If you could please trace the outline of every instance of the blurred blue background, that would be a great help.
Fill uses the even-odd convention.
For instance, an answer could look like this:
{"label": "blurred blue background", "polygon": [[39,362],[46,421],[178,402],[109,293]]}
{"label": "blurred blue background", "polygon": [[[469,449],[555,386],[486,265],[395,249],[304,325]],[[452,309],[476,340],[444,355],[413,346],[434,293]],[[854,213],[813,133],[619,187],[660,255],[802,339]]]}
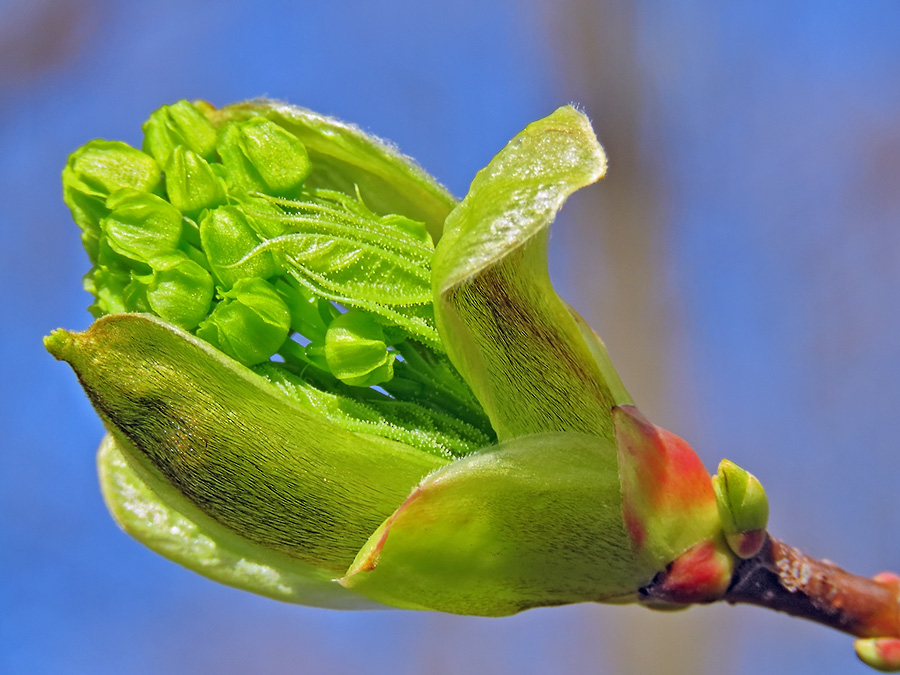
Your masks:
{"label": "blurred blue background", "polygon": [[584,0],[318,2],[46,0],[0,0],[0,277],[4,309],[0,339],[0,673],[547,673],[863,673],[846,635],[757,609],[720,606],[662,615],[635,608],[584,606],[538,610],[494,620],[400,612],[344,613],[283,605],[209,582],[149,552],[117,530],[101,503],[92,458],[103,431],[69,369],[44,353],[40,338],[55,327],[85,328],[90,322],[80,281],[88,263],[60,195],[59,174],[69,152],[96,136],[140,144],[140,124],[155,107],[185,97],[220,105],[264,94],[340,117],[395,142],[460,197],[477,170],[527,123],[572,100],[589,114],[610,158],[609,178],[573,198],[554,229],[551,267],[558,290],[598,328],[638,404],[655,421],[689,439],[711,470],[724,455],[758,474],[771,496],[773,532],[815,556],[827,556],[861,575],[900,567],[897,424],[900,395],[900,3],[880,0],[744,2]]}

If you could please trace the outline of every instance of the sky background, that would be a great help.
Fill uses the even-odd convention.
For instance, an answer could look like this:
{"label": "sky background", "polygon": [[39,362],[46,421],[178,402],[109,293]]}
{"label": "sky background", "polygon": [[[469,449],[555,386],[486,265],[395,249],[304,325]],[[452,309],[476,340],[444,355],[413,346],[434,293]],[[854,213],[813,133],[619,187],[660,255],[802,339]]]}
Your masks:
{"label": "sky background", "polygon": [[69,153],[96,136],[140,145],[140,125],[154,108],[184,97],[219,105],[265,94],[345,119],[394,142],[460,197],[474,175],[519,129],[563,104],[576,101],[589,114],[611,160],[608,180],[573,197],[553,231],[550,268],[558,289],[599,331],[637,403],[653,420],[691,441],[711,471],[724,455],[753,471],[767,488],[772,508],[771,531],[782,539],[863,575],[900,567],[897,414],[900,392],[900,3],[883,0],[743,2],[581,0],[324,2],[43,0],[0,0],[0,286],[5,310],[0,335],[0,672],[7,673],[419,673],[868,673],[855,659],[849,636],[754,608],[710,607],[663,615],[636,608],[585,605],[532,611],[507,619],[480,619],[396,611],[348,613],[284,605],[210,582],[146,550],[119,531],[106,512],[97,489],[93,455],[103,431],[70,370],[43,352],[41,337],[57,326],[83,330],[90,323],[80,279],[88,264],[61,195],[59,175]]}

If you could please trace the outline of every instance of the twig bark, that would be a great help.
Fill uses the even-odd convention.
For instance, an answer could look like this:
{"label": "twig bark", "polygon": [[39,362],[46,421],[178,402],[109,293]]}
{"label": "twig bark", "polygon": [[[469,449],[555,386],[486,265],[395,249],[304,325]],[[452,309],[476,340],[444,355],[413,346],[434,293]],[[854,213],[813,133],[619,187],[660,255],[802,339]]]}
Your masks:
{"label": "twig bark", "polygon": [[816,560],[770,536],[757,556],[743,561],[737,566],[730,586],[723,599],[731,604],[739,603],[757,605],[817,622],[858,637],[900,638],[900,578],[892,574],[882,574],[872,578],[860,577],[849,573],[826,560]]}

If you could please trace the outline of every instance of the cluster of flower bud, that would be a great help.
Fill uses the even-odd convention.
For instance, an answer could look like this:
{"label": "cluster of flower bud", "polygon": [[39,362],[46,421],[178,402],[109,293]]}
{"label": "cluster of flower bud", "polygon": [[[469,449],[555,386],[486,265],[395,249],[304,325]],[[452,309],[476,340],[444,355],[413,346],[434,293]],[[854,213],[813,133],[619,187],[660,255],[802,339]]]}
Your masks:
{"label": "cluster of flower bud", "polygon": [[[225,120],[211,106],[181,101],[155,110],[144,125],[141,151],[120,141],[93,140],[72,154],[63,172],[64,197],[79,228],[92,266],[83,283],[94,297],[93,316],[136,312],[152,314],[197,336],[236,361],[260,370],[318,408],[328,407],[346,419],[345,411],[395,437],[404,429],[427,428],[442,438],[431,443],[441,452],[460,454],[490,442],[493,434],[474,397],[449,364],[434,325],[431,284],[434,244],[424,224],[400,214],[377,214],[364,203],[364,195],[307,185],[315,167],[302,141],[289,130],[259,114]],[[414,424],[406,423],[411,413],[394,402],[415,399],[424,382],[444,381],[443,393]],[[381,386],[391,396],[373,395],[372,386]],[[341,398],[322,403],[324,395]],[[449,425],[462,431],[442,432]]]}
{"label": "cluster of flower bud", "polygon": [[[197,335],[247,366],[262,362],[277,352],[292,331],[306,331],[308,340],[321,342],[310,350],[317,357],[330,356],[338,373],[348,372],[346,383],[368,385],[390,378],[392,360],[379,325],[362,312],[336,331],[336,340],[324,341],[330,323],[340,312],[325,302],[286,269],[284,258],[265,249],[268,241],[290,234],[315,232],[315,224],[295,216],[305,204],[321,203],[316,218],[329,206],[336,220],[351,215],[379,219],[346,196],[303,190],[312,166],[304,146],[293,134],[261,116],[227,123],[218,131],[199,108],[185,100],[156,110],[144,125],[143,152],[121,142],[91,141],[72,155],[64,172],[65,193],[93,266],[84,283],[96,299],[91,309],[96,316],[133,311],[150,312]],[[408,221],[397,233],[429,248],[430,242],[422,225]],[[359,349],[347,348],[347,324],[359,329],[362,345]],[[430,261],[426,251],[420,258],[426,273]]]}

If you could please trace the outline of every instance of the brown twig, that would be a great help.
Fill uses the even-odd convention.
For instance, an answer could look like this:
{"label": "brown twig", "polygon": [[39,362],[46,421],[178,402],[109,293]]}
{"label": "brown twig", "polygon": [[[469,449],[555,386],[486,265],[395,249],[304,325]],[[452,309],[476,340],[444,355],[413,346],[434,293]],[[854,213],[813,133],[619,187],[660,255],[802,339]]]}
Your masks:
{"label": "brown twig", "polygon": [[878,575],[874,578],[864,578],[849,573],[828,561],[816,560],[770,536],[757,555],[738,564],[730,586],[723,599],[731,604],[739,603],[757,605],[814,621],[859,637],[889,637],[900,638],[900,578],[891,574]]}

